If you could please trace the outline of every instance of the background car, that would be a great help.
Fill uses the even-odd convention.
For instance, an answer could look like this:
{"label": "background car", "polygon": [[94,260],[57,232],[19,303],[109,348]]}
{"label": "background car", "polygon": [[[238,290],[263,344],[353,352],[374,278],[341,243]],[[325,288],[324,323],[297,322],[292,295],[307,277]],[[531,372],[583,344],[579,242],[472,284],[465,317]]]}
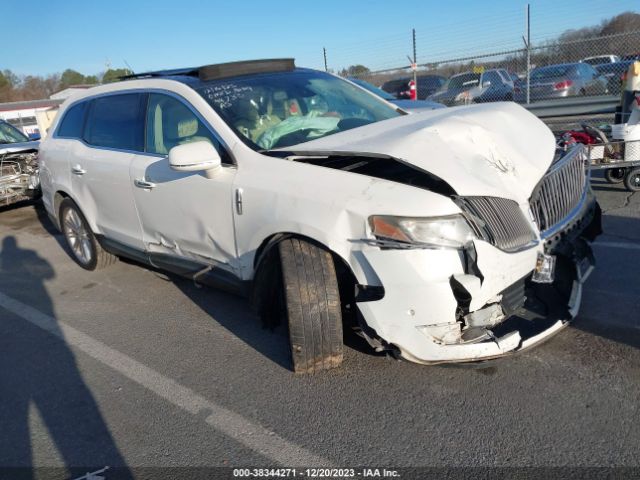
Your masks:
{"label": "background car", "polygon": [[0,120],[0,205],[4,206],[25,200],[29,200],[38,197],[40,193],[37,154],[39,142],[30,140],[27,136],[4,120]]}
{"label": "background car", "polygon": [[461,73],[450,77],[441,90],[430,96],[429,100],[442,103],[449,106],[471,103],[476,103],[498,101],[508,101],[513,100],[513,96],[514,86],[513,81],[506,70],[497,70],[487,70],[481,73],[469,72]]}
{"label": "background car", "polygon": [[584,58],[579,62],[589,64],[593,66],[602,64],[607,63],[615,63],[620,61],[620,57],[616,55],[601,55],[597,56],[593,56]]}
{"label": "background car", "polygon": [[[417,99],[422,100],[427,99],[430,95],[434,93],[442,87],[446,81],[446,77],[439,75],[417,75]],[[410,99],[410,83],[413,79],[410,77],[404,77],[404,78],[392,80],[384,83],[382,87],[383,90],[393,95],[398,99]]]}
{"label": "background car", "polygon": [[[582,95],[599,95],[607,93],[607,78],[602,75],[590,64],[584,62],[550,65],[533,69],[530,75],[530,101]],[[515,101],[526,102],[526,81],[522,81],[515,91]]]}
{"label": "background car", "polygon": [[636,61],[640,60],[640,52],[636,52],[636,53],[625,55],[621,58],[621,61],[630,61],[634,60]]}
{"label": "background car", "polygon": [[405,110],[411,111],[413,112],[418,111],[431,110],[445,107],[445,105],[435,102],[424,100],[416,100],[398,99],[389,93],[365,81],[355,78],[347,78],[352,82],[390,102]]}
{"label": "background car", "polygon": [[607,89],[610,94],[619,94],[622,89],[622,76],[627,72],[629,67],[634,61],[621,61],[614,63],[607,63],[595,66],[596,70],[607,79]]}

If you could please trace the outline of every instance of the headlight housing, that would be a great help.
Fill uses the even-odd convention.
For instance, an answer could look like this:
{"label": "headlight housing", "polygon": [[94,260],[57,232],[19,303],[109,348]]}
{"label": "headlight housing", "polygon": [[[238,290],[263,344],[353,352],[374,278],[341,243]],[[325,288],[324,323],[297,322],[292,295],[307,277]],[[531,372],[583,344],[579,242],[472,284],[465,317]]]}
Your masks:
{"label": "headlight housing", "polygon": [[380,215],[369,216],[369,224],[374,235],[380,240],[396,241],[431,248],[451,248],[460,249],[465,247],[476,237],[472,229],[462,215],[456,215],[426,218],[412,217],[403,217]]}

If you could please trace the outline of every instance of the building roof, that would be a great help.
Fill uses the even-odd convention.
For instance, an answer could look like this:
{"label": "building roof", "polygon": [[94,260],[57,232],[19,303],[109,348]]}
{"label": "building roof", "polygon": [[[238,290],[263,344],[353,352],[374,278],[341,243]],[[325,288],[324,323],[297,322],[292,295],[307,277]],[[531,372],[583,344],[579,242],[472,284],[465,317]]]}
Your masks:
{"label": "building roof", "polygon": [[22,110],[44,108],[50,108],[59,106],[64,100],[46,99],[42,99],[40,100],[20,101],[14,102],[0,103],[0,111],[7,111]]}

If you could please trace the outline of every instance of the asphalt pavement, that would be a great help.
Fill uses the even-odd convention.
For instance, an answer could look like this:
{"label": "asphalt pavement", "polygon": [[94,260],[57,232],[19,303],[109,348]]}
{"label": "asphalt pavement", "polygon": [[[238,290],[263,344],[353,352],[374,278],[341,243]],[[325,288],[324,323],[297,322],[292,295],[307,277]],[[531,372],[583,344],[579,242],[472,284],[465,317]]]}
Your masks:
{"label": "asphalt pavement", "polygon": [[84,272],[69,258],[62,240],[38,204],[0,209],[0,479],[5,467],[57,467],[61,470],[41,470],[42,477],[72,478],[92,469],[126,467],[118,472],[134,473],[141,467],[235,467],[302,466],[369,467],[464,466],[472,467],[607,466],[639,467],[640,400],[640,196],[595,178],[593,184],[604,211],[605,234],[594,245],[598,265],[586,286],[579,318],[547,343],[521,354],[475,366],[421,366],[376,355],[353,342],[347,349],[343,368],[313,376],[295,376],[290,369],[285,333],[264,329],[245,300],[125,260],[99,272]]}

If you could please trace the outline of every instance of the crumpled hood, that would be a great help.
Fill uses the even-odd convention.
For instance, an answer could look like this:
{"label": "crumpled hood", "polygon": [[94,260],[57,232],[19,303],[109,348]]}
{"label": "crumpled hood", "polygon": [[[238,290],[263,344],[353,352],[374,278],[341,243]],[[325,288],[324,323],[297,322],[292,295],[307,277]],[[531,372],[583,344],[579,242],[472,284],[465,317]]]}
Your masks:
{"label": "crumpled hood", "polygon": [[9,143],[0,143],[0,155],[7,153],[17,153],[22,151],[33,150],[37,150],[39,147],[39,141],[27,141],[29,142]]}
{"label": "crumpled hood", "polygon": [[555,150],[555,140],[553,134],[543,122],[522,107],[512,102],[505,102],[448,108],[413,114],[375,123],[282,149],[287,151],[317,153],[366,153],[387,155],[402,160],[439,177],[448,183],[459,195],[468,196],[478,195],[510,198],[521,203],[526,202],[534,188],[551,164]]}

